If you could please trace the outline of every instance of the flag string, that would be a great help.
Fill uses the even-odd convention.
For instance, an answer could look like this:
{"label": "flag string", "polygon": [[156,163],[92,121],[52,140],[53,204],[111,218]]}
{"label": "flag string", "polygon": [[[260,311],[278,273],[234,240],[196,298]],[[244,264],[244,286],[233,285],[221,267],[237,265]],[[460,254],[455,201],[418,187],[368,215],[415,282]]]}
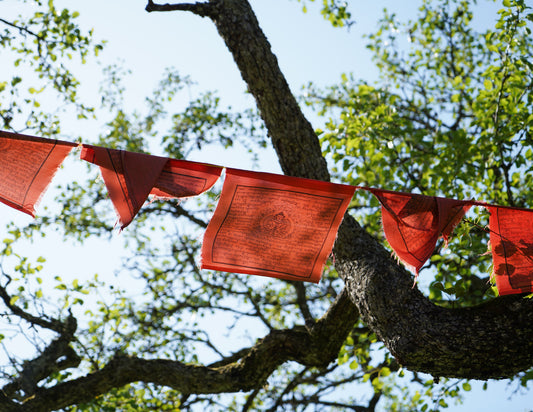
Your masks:
{"label": "flag string", "polygon": [[381,203],[383,229],[388,242],[398,258],[418,276],[419,271],[434,252],[437,240],[441,237],[447,242],[453,230],[472,206],[485,207],[489,212],[489,228],[482,228],[468,219],[469,223],[489,232],[495,279],[499,294],[533,293],[533,244],[530,239],[533,228],[533,210],[489,203],[475,200],[461,200],[354,185],[341,184],[270,173],[249,171],[205,163],[180,160],[85,144],[0,131],[0,202],[34,216],[35,208],[54,175],[72,149],[81,148],[80,158],[99,167],[122,229],[129,225],[149,196],[165,199],[196,196],[210,189],[220,177],[222,170],[226,170],[222,193],[205,233],[202,249],[202,268],[276,277],[283,279],[319,282],[326,259],[330,256],[339,226],[356,190],[365,190],[373,194]]}

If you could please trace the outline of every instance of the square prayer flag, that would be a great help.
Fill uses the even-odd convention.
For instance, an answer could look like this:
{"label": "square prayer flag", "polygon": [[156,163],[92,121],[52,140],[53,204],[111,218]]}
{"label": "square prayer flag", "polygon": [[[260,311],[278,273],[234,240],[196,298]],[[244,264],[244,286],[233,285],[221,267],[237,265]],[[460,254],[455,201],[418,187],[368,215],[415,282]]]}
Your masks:
{"label": "square prayer flag", "polygon": [[338,228],[355,190],[352,186],[273,174],[227,169],[221,196],[214,215],[205,232],[202,250],[202,268],[319,283],[324,264],[332,249]]}

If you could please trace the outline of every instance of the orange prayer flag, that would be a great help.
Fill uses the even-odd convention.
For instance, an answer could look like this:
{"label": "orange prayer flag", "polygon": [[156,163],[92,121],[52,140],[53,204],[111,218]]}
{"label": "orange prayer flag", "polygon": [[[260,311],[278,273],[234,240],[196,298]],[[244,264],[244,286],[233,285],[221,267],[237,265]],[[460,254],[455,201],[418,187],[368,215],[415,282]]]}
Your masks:
{"label": "orange prayer flag", "polygon": [[0,201],[14,208],[34,216],[35,208],[59,167],[76,144],[62,141],[0,131]]}
{"label": "orange prayer flag", "polygon": [[489,223],[490,231],[490,239],[493,261],[493,267],[498,291],[500,295],[528,293],[533,293],[533,210],[518,209],[494,206],[486,206],[490,213]]}
{"label": "orange prayer flag", "polygon": [[221,196],[214,215],[207,228],[203,239],[201,268],[319,283],[325,261],[330,254],[336,237],[336,233],[355,190],[352,186],[338,184],[273,174],[227,169]]}
{"label": "orange prayer flag", "polygon": [[99,166],[110,197],[119,217],[122,229],[129,225],[146,200],[149,194],[167,198],[174,197],[185,197],[197,195],[210,188],[220,176],[222,168],[215,166],[210,166],[197,163],[177,160],[145,154],[94,146],[84,145],[80,158]]}
{"label": "orange prayer flag", "polygon": [[452,231],[472,205],[472,201],[465,201],[407,193],[395,192],[369,188],[368,190],[376,196],[382,205],[382,221],[385,235],[389,244],[399,258],[403,262],[418,275],[419,271],[432,254],[435,248],[438,238],[442,236],[446,243]]}
{"label": "orange prayer flag", "polygon": [[164,167],[155,183],[154,187],[149,194],[162,198],[181,198],[195,196],[204,192],[212,187],[219,178],[223,168],[218,166],[175,159],[168,159],[167,163]]}

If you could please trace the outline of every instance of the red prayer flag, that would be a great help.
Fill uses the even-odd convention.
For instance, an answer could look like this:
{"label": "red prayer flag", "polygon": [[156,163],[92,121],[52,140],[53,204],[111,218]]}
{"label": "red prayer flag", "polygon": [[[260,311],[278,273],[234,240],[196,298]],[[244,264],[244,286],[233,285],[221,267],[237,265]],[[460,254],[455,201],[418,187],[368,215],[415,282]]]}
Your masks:
{"label": "red prayer flag", "polygon": [[391,247],[399,258],[403,262],[418,275],[420,269],[432,254],[435,248],[438,239],[441,235],[446,243],[451,233],[471,206],[473,202],[414,194],[389,191],[368,188],[378,198],[382,205],[382,221],[385,235]]}
{"label": "red prayer flag", "polygon": [[168,159],[167,163],[161,172],[150,194],[162,198],[181,198],[195,196],[200,194],[211,188],[219,178],[222,171],[222,167],[188,161],[173,159]]}
{"label": "red prayer flag", "polygon": [[233,169],[227,169],[221,196],[214,215],[205,232],[202,250],[201,269],[210,269],[232,272],[274,277],[282,279],[305,281],[319,283],[325,261],[331,252],[338,228],[355,190],[352,186],[344,185],[267,173],[252,172]]}
{"label": "red prayer flag", "polygon": [[119,217],[122,229],[129,225],[147,198],[149,194],[165,198],[176,197],[187,197],[197,195],[209,189],[220,176],[222,168],[193,162],[183,161],[139,153],[93,146],[84,145],[80,158],[99,166],[111,199]]}
{"label": "red prayer flag", "polygon": [[0,131],[0,201],[14,208],[34,216],[35,208],[59,167],[76,144],[62,141]]}
{"label": "red prayer flag", "polygon": [[497,288],[500,295],[528,293],[533,292],[533,214],[532,210],[493,206],[486,206],[490,213],[489,223],[490,231],[490,240],[493,259],[493,265]]}

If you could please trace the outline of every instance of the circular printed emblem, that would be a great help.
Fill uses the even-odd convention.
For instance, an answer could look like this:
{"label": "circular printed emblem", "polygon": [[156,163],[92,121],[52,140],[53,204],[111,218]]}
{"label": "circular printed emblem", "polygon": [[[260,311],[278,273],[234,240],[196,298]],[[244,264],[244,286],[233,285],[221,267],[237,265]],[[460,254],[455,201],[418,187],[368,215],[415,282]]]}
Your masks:
{"label": "circular printed emblem", "polygon": [[281,211],[276,213],[269,213],[264,216],[261,220],[261,229],[268,235],[278,238],[286,238],[291,234],[293,229],[293,225],[290,219],[285,212]]}

